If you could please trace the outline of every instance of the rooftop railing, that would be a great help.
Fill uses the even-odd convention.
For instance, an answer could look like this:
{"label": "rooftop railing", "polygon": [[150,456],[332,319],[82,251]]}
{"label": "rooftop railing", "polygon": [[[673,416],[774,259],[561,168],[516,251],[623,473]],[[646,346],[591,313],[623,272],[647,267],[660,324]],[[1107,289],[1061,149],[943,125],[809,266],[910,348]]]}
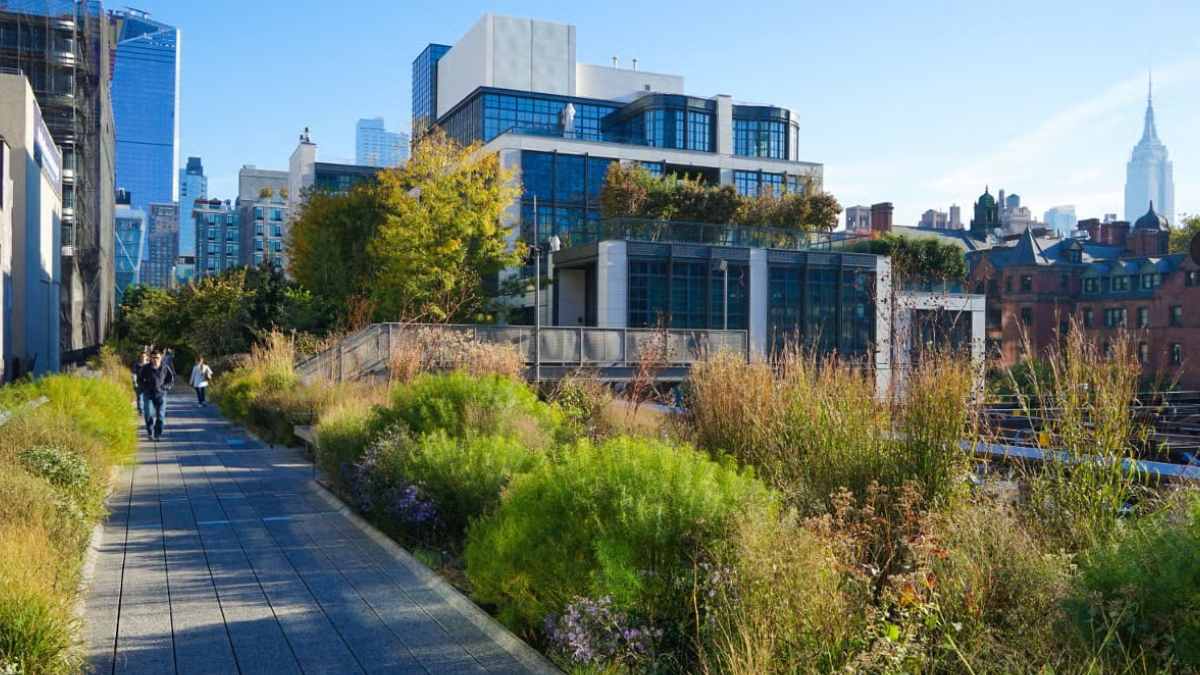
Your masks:
{"label": "rooftop railing", "polygon": [[824,232],[795,230],[743,225],[731,225],[625,218],[618,218],[594,222],[567,232],[562,238],[562,246],[574,246],[614,240],[672,243],[696,243],[714,246],[798,250],[839,250],[865,238],[860,235],[849,235],[843,232]]}

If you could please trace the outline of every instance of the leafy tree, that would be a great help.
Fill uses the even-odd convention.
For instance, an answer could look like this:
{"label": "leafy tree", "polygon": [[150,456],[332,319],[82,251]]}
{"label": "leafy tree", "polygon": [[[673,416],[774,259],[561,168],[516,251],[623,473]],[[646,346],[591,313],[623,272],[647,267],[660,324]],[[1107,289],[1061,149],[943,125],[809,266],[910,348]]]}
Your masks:
{"label": "leafy tree", "polygon": [[1169,239],[1169,253],[1185,253],[1189,252],[1190,243],[1195,236],[1200,233],[1200,215],[1189,217],[1185,216],[1180,226],[1171,228]]}
{"label": "leafy tree", "polygon": [[864,252],[891,257],[893,273],[897,278],[911,278],[915,277],[953,279],[962,279],[966,273],[966,262],[963,250],[952,244],[943,243],[933,238],[914,239],[893,234],[887,234],[882,237],[865,242],[855,247]]}
{"label": "leafy tree", "polygon": [[514,171],[500,167],[498,154],[479,152],[478,144],[463,148],[438,128],[415,142],[411,158],[404,167],[381,174],[379,181],[385,198],[386,216],[368,250],[377,271],[369,293],[377,306],[376,315],[383,319],[472,320],[485,304],[482,282],[483,277],[520,263],[524,253],[523,247],[511,247],[507,241],[512,227],[501,222],[504,212],[518,194]]}
{"label": "leafy tree", "polygon": [[309,190],[305,193],[298,217],[289,230],[287,243],[290,275],[300,284],[335,307],[344,309],[367,294],[376,274],[376,262],[369,249],[386,217],[386,190],[376,183],[368,182],[354,187],[346,194],[334,194],[319,190]]}
{"label": "leafy tree", "polygon": [[768,190],[755,197],[742,196],[733,185],[706,185],[695,178],[674,176],[656,177],[639,165],[614,165],[609,169],[601,196],[601,212],[604,218],[637,218],[721,224],[739,224],[807,231],[829,231],[836,227],[841,208],[834,196],[813,189],[811,181],[806,189],[775,194]]}
{"label": "leafy tree", "polygon": [[519,263],[524,249],[508,246],[509,227],[501,223],[502,215],[518,192],[512,172],[501,168],[496,153],[481,153],[478,146],[462,147],[437,129],[413,144],[412,157],[405,166],[382,171],[374,181],[357,186],[344,195],[309,190],[288,241],[291,275],[314,295],[324,299],[355,324],[369,319],[455,321],[475,318],[487,302],[482,289],[483,277]]}

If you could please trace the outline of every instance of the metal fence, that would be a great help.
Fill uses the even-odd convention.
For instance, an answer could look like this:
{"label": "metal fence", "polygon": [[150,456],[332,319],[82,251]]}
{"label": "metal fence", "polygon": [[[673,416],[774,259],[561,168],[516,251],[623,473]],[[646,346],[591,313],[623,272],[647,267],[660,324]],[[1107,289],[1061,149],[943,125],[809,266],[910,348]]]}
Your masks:
{"label": "metal fence", "polygon": [[[658,366],[673,368],[687,367],[711,353],[729,351],[749,357],[748,332],[735,330],[665,330],[610,328],[543,327],[536,331],[540,349],[538,365],[547,367],[628,369],[637,367],[644,358],[652,358]],[[302,380],[326,379],[336,381],[353,380],[386,371],[395,351],[404,347],[414,347],[431,336],[455,336],[482,343],[508,345],[524,356],[530,366],[534,365],[535,353],[534,346],[535,328],[527,326],[453,325],[383,323],[369,326],[349,336],[336,345],[297,365],[296,372]]]}

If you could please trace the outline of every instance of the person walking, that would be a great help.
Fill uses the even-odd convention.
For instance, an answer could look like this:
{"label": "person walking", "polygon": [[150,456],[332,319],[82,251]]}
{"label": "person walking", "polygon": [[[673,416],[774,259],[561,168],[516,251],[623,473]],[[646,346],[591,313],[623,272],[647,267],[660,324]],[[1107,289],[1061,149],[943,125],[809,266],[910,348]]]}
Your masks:
{"label": "person walking", "polygon": [[192,371],[189,384],[195,389],[199,406],[206,406],[206,391],[213,375],[211,368],[205,362],[203,357],[199,357]]}
{"label": "person walking", "polygon": [[136,408],[139,416],[143,415],[144,401],[144,395],[138,382],[138,378],[141,368],[148,363],[150,359],[147,353],[143,352],[139,354],[137,361],[131,368],[131,377],[136,398]]}
{"label": "person walking", "polygon": [[165,417],[167,393],[174,383],[174,372],[170,367],[162,362],[162,354],[155,352],[150,356],[150,362],[141,368],[138,377],[138,383],[144,395],[143,410],[147,432],[152,440],[157,441],[161,438]]}

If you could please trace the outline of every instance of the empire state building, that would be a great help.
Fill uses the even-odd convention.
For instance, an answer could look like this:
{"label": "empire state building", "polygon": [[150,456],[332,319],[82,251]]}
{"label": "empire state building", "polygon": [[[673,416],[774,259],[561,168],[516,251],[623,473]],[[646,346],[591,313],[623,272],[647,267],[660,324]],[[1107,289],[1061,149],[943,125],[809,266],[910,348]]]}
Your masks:
{"label": "empire state building", "polygon": [[1155,211],[1166,218],[1171,225],[1175,222],[1173,172],[1166,148],[1157,135],[1152,104],[1152,96],[1148,94],[1143,135],[1133,149],[1131,158],[1127,165],[1127,176],[1125,188],[1125,207],[1124,219],[1131,223],[1147,212],[1152,202]]}

